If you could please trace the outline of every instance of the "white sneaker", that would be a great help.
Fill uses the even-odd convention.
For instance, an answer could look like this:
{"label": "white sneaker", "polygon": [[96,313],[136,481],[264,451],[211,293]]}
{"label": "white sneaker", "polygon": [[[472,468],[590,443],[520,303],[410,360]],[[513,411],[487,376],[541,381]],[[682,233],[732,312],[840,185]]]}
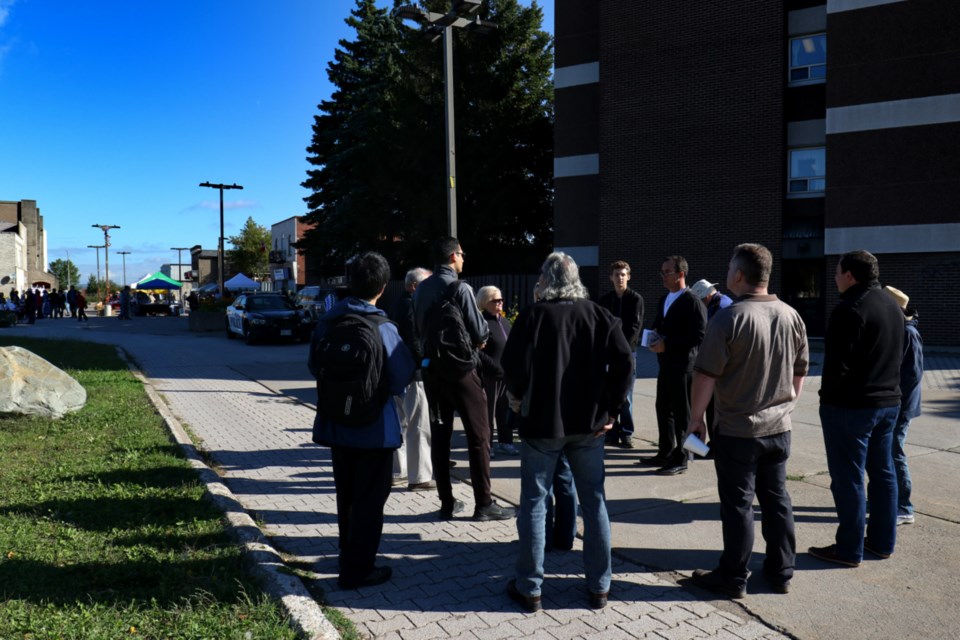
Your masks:
{"label": "white sneaker", "polygon": [[916,523],[915,522],[915,516],[912,514],[902,514],[897,516],[896,525],[912,524]]}

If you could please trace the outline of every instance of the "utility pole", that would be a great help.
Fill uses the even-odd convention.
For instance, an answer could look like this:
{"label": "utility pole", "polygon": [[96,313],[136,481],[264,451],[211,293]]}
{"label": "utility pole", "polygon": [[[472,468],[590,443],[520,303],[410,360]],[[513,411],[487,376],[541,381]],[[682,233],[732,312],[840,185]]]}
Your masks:
{"label": "utility pole", "polygon": [[[189,247],[173,247],[169,249],[178,252],[178,275],[177,279],[182,285],[183,280],[181,251],[189,250]],[[181,315],[183,312],[184,305],[183,296],[183,289],[181,285],[180,293],[180,297]]]}
{"label": "utility pole", "polygon": [[107,301],[104,307],[104,315],[109,317],[110,313],[109,296],[110,292],[109,271],[109,257],[110,236],[109,231],[112,229],[120,229],[120,227],[116,225],[107,225],[93,224],[92,227],[99,228],[103,231],[105,240],[104,248],[105,258],[105,286],[106,290],[105,299]]}
{"label": "utility pole", "polygon": [[125,261],[125,256],[130,254],[130,251],[118,251],[117,253],[124,257],[122,258],[123,262],[123,285],[125,288],[127,284],[126,280]]}
{"label": "utility pole", "polygon": [[214,188],[219,190],[220,200],[220,230],[218,254],[218,285],[220,297],[225,295],[224,286],[224,202],[223,191],[226,189],[238,189],[242,190],[244,187],[236,184],[229,185],[218,183],[213,183],[205,182],[198,185],[202,187]]}
{"label": "utility pole", "polygon": [[101,245],[87,245],[88,248],[92,248],[96,250],[97,280],[98,296],[98,300],[101,299],[100,274],[99,250],[106,247]]}

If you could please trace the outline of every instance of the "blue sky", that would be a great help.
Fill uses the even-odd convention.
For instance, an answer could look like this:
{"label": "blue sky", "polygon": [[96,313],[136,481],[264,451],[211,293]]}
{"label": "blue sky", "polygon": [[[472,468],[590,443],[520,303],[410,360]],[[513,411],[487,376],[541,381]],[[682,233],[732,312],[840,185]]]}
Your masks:
{"label": "blue sky", "polygon": [[[339,40],[354,34],[343,22],[356,2],[349,0],[0,0],[0,201],[37,200],[48,235],[48,260],[70,258],[79,268],[84,282],[96,269],[95,251],[86,246],[103,244],[103,233],[92,224],[120,225],[111,232],[110,270],[113,281],[123,281],[120,251],[126,251],[127,283],[177,260],[174,246],[216,249],[219,232],[219,192],[197,186],[202,182],[241,184],[245,189],[225,192],[225,236],[236,235],[249,216],[264,227],[305,212],[306,150],[318,104],[331,94],[325,71]],[[538,1],[545,13],[544,29],[553,32],[553,0]]]}

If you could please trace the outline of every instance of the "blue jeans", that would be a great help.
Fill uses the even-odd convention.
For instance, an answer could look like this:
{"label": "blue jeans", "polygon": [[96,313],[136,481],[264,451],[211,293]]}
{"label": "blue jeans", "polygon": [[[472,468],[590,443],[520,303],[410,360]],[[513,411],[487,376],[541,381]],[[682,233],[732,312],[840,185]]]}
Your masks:
{"label": "blue jeans", "polygon": [[[833,494],[839,523],[836,535],[836,554],[843,559],[856,562],[862,561],[865,525],[868,544],[876,551],[887,554],[893,552],[896,540],[897,486],[892,456],[893,432],[900,406],[883,408],[849,409],[820,404],[820,415]],[[870,506],[869,524],[866,519],[866,505],[868,499]],[[864,471],[870,479],[865,489]]]}
{"label": "blue jeans", "polygon": [[896,425],[893,432],[892,455],[897,479],[898,491],[898,515],[913,515],[914,509],[911,501],[912,483],[907,458],[904,450],[907,434],[911,419],[904,416],[902,412],[898,414]]}
{"label": "blue jeans", "polygon": [[631,355],[632,365],[632,376],[630,385],[625,402],[620,411],[616,423],[608,436],[611,440],[619,440],[629,437],[633,437],[635,431],[635,427],[632,410],[633,391],[636,378],[636,352]]}
{"label": "blue jeans", "polygon": [[517,525],[519,541],[519,553],[516,565],[516,589],[527,596],[540,595],[543,581],[547,498],[553,484],[556,467],[562,454],[566,455],[573,475],[584,523],[583,556],[588,590],[593,593],[605,593],[609,591],[612,572],[610,530],[604,491],[604,439],[589,434],[553,439],[523,439],[521,446],[521,493]]}
{"label": "blue jeans", "polygon": [[547,508],[545,537],[545,551],[555,549],[568,550],[572,548],[576,533],[576,524],[577,502],[573,474],[565,455],[561,455],[557,462],[550,494],[547,499]]}

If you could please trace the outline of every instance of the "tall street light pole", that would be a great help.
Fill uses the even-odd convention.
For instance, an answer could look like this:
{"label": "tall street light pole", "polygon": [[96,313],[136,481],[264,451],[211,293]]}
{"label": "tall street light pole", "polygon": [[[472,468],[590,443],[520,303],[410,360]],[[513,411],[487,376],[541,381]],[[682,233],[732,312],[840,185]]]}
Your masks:
{"label": "tall street light pole", "polygon": [[[105,240],[104,248],[105,264],[105,281],[106,293],[105,300],[109,301],[110,290],[109,273],[109,260],[110,232],[111,229],[120,229],[120,227],[116,225],[107,225],[93,224],[92,227],[99,228],[103,231]],[[104,305],[104,315],[109,317],[110,313],[109,311],[110,307],[109,304]]]}
{"label": "tall street light pole", "polygon": [[87,245],[88,248],[92,248],[96,250],[97,279],[98,293],[98,298],[99,300],[101,295],[100,278],[100,274],[99,249],[105,249],[105,246],[99,245]]}
{"label": "tall street light pole", "polygon": [[220,201],[220,230],[218,256],[218,284],[219,292],[221,296],[225,295],[224,286],[224,200],[223,191],[226,189],[238,189],[242,190],[244,187],[236,184],[228,185],[219,183],[215,184],[213,183],[205,182],[198,185],[204,187],[219,189]]}
{"label": "tall street light pole", "polygon": [[428,11],[416,6],[406,5],[395,8],[392,15],[401,20],[413,20],[425,26],[425,33],[435,40],[443,35],[443,65],[444,69],[446,166],[447,173],[446,180],[448,231],[450,236],[457,237],[456,159],[455,154],[453,75],[453,28],[463,28],[480,33],[488,33],[497,28],[496,24],[470,15],[481,9],[481,0],[454,0],[450,12],[443,14]]}
{"label": "tall street light pole", "polygon": [[125,288],[127,284],[126,280],[125,261],[125,256],[130,254],[130,251],[118,251],[117,253],[122,256],[123,266],[123,285]]}
{"label": "tall street light pole", "polygon": [[[189,247],[173,247],[169,249],[178,252],[178,275],[177,279],[182,285],[183,280],[182,265],[182,251],[186,251],[189,250]],[[181,286],[180,293],[180,298],[181,314],[183,311],[183,290]],[[221,233],[222,236],[222,230]]]}

